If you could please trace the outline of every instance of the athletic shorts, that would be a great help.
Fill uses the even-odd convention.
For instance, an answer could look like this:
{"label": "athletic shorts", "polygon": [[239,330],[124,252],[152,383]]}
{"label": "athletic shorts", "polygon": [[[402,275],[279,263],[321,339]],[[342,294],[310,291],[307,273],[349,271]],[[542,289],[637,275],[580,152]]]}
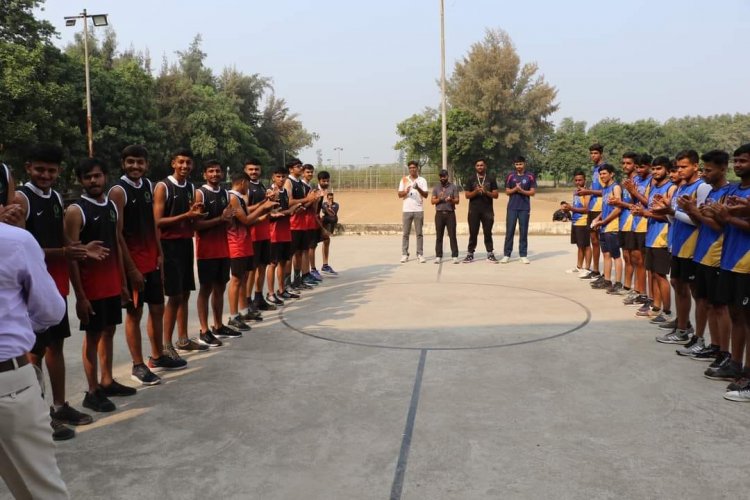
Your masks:
{"label": "athletic shorts", "polygon": [[36,333],[36,341],[30,352],[40,357],[44,355],[46,347],[55,341],[62,340],[71,336],[71,332],[70,327],[67,306],[67,300],[65,314],[60,323],[51,327],[44,331]]}
{"label": "athletic shorts", "polygon": [[324,221],[323,223],[323,227],[332,235],[334,234],[337,224],[337,222],[328,222]]}
{"label": "athletic shorts", "polygon": [[750,275],[721,270],[719,277],[719,282],[717,291],[718,299],[723,303],[739,307],[750,307]]}
{"label": "athletic shorts", "polygon": [[602,213],[599,211],[589,211],[587,214],[587,227],[588,225],[590,231],[596,231],[591,229],[590,228],[592,223],[594,219],[600,215]]}
{"label": "athletic shorts", "polygon": [[621,249],[626,250],[631,250],[635,248],[635,244],[634,233],[631,231],[620,231],[618,234],[618,242]]}
{"label": "athletic shorts", "polygon": [[590,238],[590,228],[587,226],[572,226],[571,233],[571,244],[575,244],[579,248],[586,248],[591,245]]}
{"label": "athletic shorts", "polygon": [[270,257],[270,250],[271,242],[269,238],[265,240],[255,241],[253,243],[254,253],[253,257],[254,261],[254,268],[257,269],[264,268],[271,262]]}
{"label": "athletic shorts", "polygon": [[645,266],[646,270],[661,275],[666,276],[670,271],[671,256],[668,248],[664,247],[645,247]]}
{"label": "athletic shorts", "polygon": [[697,298],[706,299],[713,305],[725,305],[728,300],[727,293],[720,294],[718,289],[719,285],[721,270],[719,267],[710,267],[696,262],[695,286]]}
{"label": "athletic shorts", "polygon": [[235,277],[240,278],[246,273],[254,269],[254,256],[246,256],[248,257],[230,258],[230,270],[231,276]]}
{"label": "athletic shorts", "polygon": [[195,290],[194,259],[193,241],[191,237],[181,239],[162,239],[161,243],[164,256],[164,294],[167,296],[178,296],[190,291]]}
{"label": "athletic shorts", "polygon": [[212,259],[198,259],[197,263],[199,283],[202,285],[219,284],[226,284],[229,279],[230,258],[214,258]]}
{"label": "athletic shorts", "polygon": [[687,283],[691,283],[695,281],[696,271],[696,263],[691,259],[672,256],[671,261],[671,278]]}
{"label": "athletic shorts", "polygon": [[[144,304],[160,305],[165,303],[164,295],[164,291],[160,269],[159,271],[158,269],[143,275],[144,281],[144,289],[138,293],[138,303],[133,306],[138,307]],[[132,288],[128,282],[128,290],[131,298],[134,298]]]}
{"label": "athletic shorts", "polygon": [[315,249],[321,240],[322,242],[321,231],[318,227],[318,229],[307,230],[308,236],[307,234],[308,240],[308,249]]}
{"label": "athletic shorts", "polygon": [[271,242],[271,263],[276,264],[283,262],[289,261],[292,256],[291,246],[291,242]]}
{"label": "athletic shorts", "polygon": [[600,233],[600,248],[602,252],[609,253],[611,257],[616,259],[621,257],[618,232],[606,232],[604,233]]}
{"label": "athletic shorts", "polygon": [[89,316],[89,323],[85,325],[81,322],[79,330],[89,332],[100,332],[106,328],[117,325],[122,324],[122,312],[121,297],[119,295],[91,301],[92,308],[95,314]]}
{"label": "athletic shorts", "polygon": [[305,230],[291,230],[291,251],[294,253],[299,251],[304,250],[309,248],[309,233]]}
{"label": "athletic shorts", "polygon": [[645,250],[646,246],[646,233],[644,232],[633,232],[636,244],[636,250],[641,250],[642,252]]}

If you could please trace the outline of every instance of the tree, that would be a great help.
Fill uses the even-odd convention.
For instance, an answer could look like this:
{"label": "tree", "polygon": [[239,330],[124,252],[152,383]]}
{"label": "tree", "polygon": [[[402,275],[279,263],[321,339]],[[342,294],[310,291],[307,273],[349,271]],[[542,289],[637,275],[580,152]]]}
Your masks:
{"label": "tree", "polygon": [[32,10],[40,7],[44,0],[0,0],[0,43],[20,45],[31,48],[40,43],[49,45],[51,37],[56,33],[52,24],[47,21],[35,19]]}
{"label": "tree", "polygon": [[299,120],[297,113],[291,113],[284,99],[278,98],[272,93],[268,98],[263,112],[260,126],[257,132],[258,142],[270,155],[272,161],[279,165],[283,165],[286,157],[291,156],[296,156],[301,149],[312,145],[314,141],[318,139],[318,135],[307,131]]}
{"label": "tree", "polygon": [[589,140],[586,133],[586,123],[582,121],[575,121],[571,118],[564,118],[550,139],[546,156],[544,158],[544,170],[551,175],[556,187],[560,179],[572,177],[572,173],[590,163],[588,152]]}

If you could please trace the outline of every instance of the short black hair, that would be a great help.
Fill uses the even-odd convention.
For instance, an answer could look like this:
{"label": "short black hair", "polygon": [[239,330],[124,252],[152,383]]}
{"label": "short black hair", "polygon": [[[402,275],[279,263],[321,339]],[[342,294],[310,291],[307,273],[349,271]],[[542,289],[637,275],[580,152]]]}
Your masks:
{"label": "short black hair", "polygon": [[215,166],[219,166],[221,169],[221,165],[219,161],[215,159],[211,159],[204,162],[203,166],[202,171],[205,172],[210,168]]}
{"label": "short black hair", "polygon": [[585,179],[586,177],[586,173],[582,170],[578,170],[574,172],[573,177],[579,176],[579,175],[584,177]]}
{"label": "short black hair", "polygon": [[326,179],[330,179],[330,173],[327,171],[320,171],[317,175],[317,179],[320,180]]}
{"label": "short black hair", "polygon": [[560,205],[564,205],[568,202],[565,201],[562,201],[561,200]]}
{"label": "short black hair", "polygon": [[729,162],[729,154],[722,150],[712,150],[701,155],[701,160],[705,163],[709,163],[721,167],[727,167]]}
{"label": "short black hair", "polygon": [[105,164],[101,160],[97,158],[86,158],[79,163],[75,170],[76,175],[79,180],[83,178],[86,174],[90,173],[94,168],[98,166],[102,171],[106,175],[108,171]]}
{"label": "short black hair", "polygon": [[175,160],[177,156],[182,156],[187,157],[193,159],[194,155],[191,149],[184,147],[180,147],[173,152],[171,156],[171,161]]}
{"label": "short black hair", "polygon": [[634,152],[630,151],[629,151],[622,154],[622,158],[625,159],[632,159],[635,164],[639,164],[640,158],[638,154]]}
{"label": "short black hair", "polygon": [[656,167],[657,166],[662,166],[669,170],[672,165],[672,164],[671,160],[666,156],[663,155],[655,157],[652,162],[652,166]]}
{"label": "short black hair", "polygon": [[524,163],[526,162],[526,158],[523,156],[519,155],[514,158],[514,163],[522,162]]}
{"label": "short black hair", "polygon": [[314,166],[311,164],[303,164],[303,170],[310,170],[314,171]]}
{"label": "short black hair", "polygon": [[302,166],[302,161],[297,158],[291,158],[291,159],[287,161],[286,166],[287,170],[288,170],[298,165]]}
{"label": "short black hair", "polygon": [[699,160],[699,156],[697,152],[691,149],[692,150],[683,150],[678,153],[675,158],[676,161],[687,159],[694,164],[698,164]]}
{"label": "short black hair", "polygon": [[474,161],[475,166],[477,164],[475,163],[484,162],[486,165],[487,161],[485,158],[481,157]]}
{"label": "short black hair", "polygon": [[244,171],[240,171],[233,174],[232,173],[231,180],[232,184],[237,184],[243,181],[246,181],[250,179]]}
{"label": "short black hair", "polygon": [[62,162],[63,154],[62,148],[56,145],[50,144],[39,144],[32,147],[27,154],[27,161],[32,162],[36,161],[61,165]]}
{"label": "short black hair", "polygon": [[122,151],[120,157],[123,162],[127,157],[142,158],[148,161],[148,152],[145,146],[139,144],[127,145]]}
{"label": "short black hair", "polygon": [[650,154],[646,153],[642,153],[641,155],[640,153],[640,158],[639,165],[652,165],[653,158]]}
{"label": "short black hair", "polygon": [[288,174],[288,169],[286,169],[283,167],[278,167],[273,170],[272,175],[279,175],[284,176]]}
{"label": "short black hair", "polygon": [[257,158],[253,157],[246,159],[243,164],[243,167],[247,165],[252,164],[250,165],[262,166],[262,163]]}
{"label": "short black hair", "polygon": [[604,147],[599,143],[595,143],[590,146],[589,147],[589,152],[598,151],[599,153],[603,153],[604,149]]}
{"label": "short black hair", "polygon": [[407,167],[413,165],[419,167],[419,162],[415,160],[412,160],[408,162]]}
{"label": "short black hair", "polygon": [[735,156],[739,156],[745,154],[750,154],[750,143],[748,143],[741,146],[734,151],[733,155]]}
{"label": "short black hair", "polygon": [[604,171],[606,171],[610,173],[610,174],[614,174],[615,173],[615,169],[612,165],[608,163],[605,163],[600,166],[599,167],[599,172]]}

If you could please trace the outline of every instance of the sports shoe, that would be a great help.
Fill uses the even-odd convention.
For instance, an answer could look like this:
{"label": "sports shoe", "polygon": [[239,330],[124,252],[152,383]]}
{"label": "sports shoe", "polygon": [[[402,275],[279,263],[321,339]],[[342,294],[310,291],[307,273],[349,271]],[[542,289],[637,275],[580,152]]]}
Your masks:
{"label": "sports shoe", "polygon": [[[498,263],[498,261],[495,256],[493,252],[489,252],[487,255],[487,261],[491,263],[496,264]],[[506,259],[505,257],[502,259]]]}
{"label": "sports shoe", "polygon": [[584,272],[583,269],[576,267],[574,268],[565,270],[565,273],[568,274],[578,274]]}
{"label": "sports shoe", "polygon": [[727,386],[727,391],[735,391],[740,390],[744,388],[750,384],[750,371],[745,370],[740,378],[736,379]]}
{"label": "sports shoe", "polygon": [[605,281],[605,278],[601,275],[600,275],[590,281],[590,286],[593,288],[596,284],[597,286],[599,285]]}
{"label": "sports shoe", "polygon": [[727,362],[727,359],[731,359],[731,356],[726,352],[719,350],[716,355],[715,359],[713,361],[709,366],[709,369],[715,369],[719,368],[722,364]]}
{"label": "sports shoe", "polygon": [[724,380],[733,381],[742,376],[742,372],[741,365],[737,362],[731,359],[731,355],[728,353],[721,353],[725,355],[718,367],[714,368],[710,367],[704,372],[704,376],[712,380]]}
{"label": "sports shoe", "polygon": [[633,305],[635,301],[639,295],[634,289],[631,289],[628,293],[623,300],[623,304],[627,306]]}
{"label": "sports shoe", "polygon": [[256,321],[258,322],[263,321],[262,314],[258,311],[252,311],[248,309],[248,311],[243,314],[240,315],[243,320],[246,321]]}
{"label": "sports shoe", "polygon": [[441,262],[441,257],[436,257],[434,261],[434,264],[440,264]]}
{"label": "sports shoe", "polygon": [[661,312],[648,321],[652,324],[657,325],[670,321],[669,316],[663,312]]}
{"label": "sports shoe", "polygon": [[205,351],[209,349],[209,346],[198,342],[196,339],[192,338],[179,339],[175,345],[176,350],[180,352]]}
{"label": "sports shoe", "polygon": [[586,280],[592,280],[592,281],[597,279],[602,275],[598,272],[592,271],[590,271],[579,277],[579,279]]}
{"label": "sports shoe", "polygon": [[74,430],[66,426],[60,421],[53,418],[50,422],[51,427],[53,432],[52,433],[53,441],[61,441],[68,440],[74,438],[76,434]]}
{"label": "sports shoe", "polygon": [[467,253],[467,254],[465,257],[462,262],[465,263],[472,263],[474,259],[473,253]]}
{"label": "sports shoe", "polygon": [[323,279],[319,272],[318,273],[317,269],[311,269],[310,271],[310,275],[317,281],[322,283]]}
{"label": "sports shoe", "polygon": [[85,407],[97,412],[111,412],[116,410],[115,404],[102,393],[101,388],[91,392],[86,391],[82,404]]}
{"label": "sports shoe", "polygon": [[646,303],[642,304],[640,308],[636,311],[635,315],[639,317],[649,317],[649,313],[651,309],[651,305],[652,303],[649,299]]}
{"label": "sports shoe", "polygon": [[93,419],[90,415],[80,412],[70,406],[66,401],[58,410],[54,410],[54,406],[50,408],[50,417],[54,420],[56,420],[64,424],[72,425],[76,426],[81,425],[87,425],[92,423]]}
{"label": "sports shoe", "polygon": [[618,295],[622,292],[623,292],[623,287],[622,283],[618,282],[613,284],[608,288],[606,289],[606,293],[612,295]]}
{"label": "sports shoe", "polygon": [[423,264],[426,263],[426,260],[424,256],[423,255],[419,255],[417,256],[419,264]]}
{"label": "sports shoe", "polygon": [[524,264],[530,264],[530,260],[526,257],[521,257],[520,260],[521,263]]}
{"label": "sports shoe", "polygon": [[455,264],[459,264],[460,262],[458,258],[459,257],[453,257],[452,259],[452,263]]}
{"label": "sports shoe", "polygon": [[199,333],[199,341],[205,345],[206,347],[211,348],[221,347],[223,344],[220,340],[216,338],[212,331],[208,331]]}
{"label": "sports shoe", "polygon": [[[508,256],[503,256],[501,260],[500,261],[501,264],[506,264],[510,262],[510,257]],[[494,256],[493,254],[493,258],[494,260]]]}
{"label": "sports shoe", "polygon": [[653,300],[648,297],[648,296],[644,294],[640,294],[635,300],[633,305],[637,306],[641,306],[648,303],[649,307],[653,302]]}
{"label": "sports shoe", "polygon": [[321,268],[321,272],[335,276],[339,275],[338,274],[330,265],[326,264],[324,264]]}
{"label": "sports shoe", "polygon": [[713,344],[709,344],[711,345],[706,346],[701,350],[690,357],[690,359],[698,361],[702,361],[713,362],[717,357],[720,351],[720,346]]}
{"label": "sports shoe", "polygon": [[279,306],[283,306],[284,302],[278,298],[275,294],[267,294],[265,298],[266,302]]}
{"label": "sports shoe", "polygon": [[178,355],[178,359],[174,359],[168,355],[165,354],[157,358],[149,357],[148,360],[147,365],[150,370],[155,373],[165,371],[176,371],[184,369],[187,367],[187,362]]}
{"label": "sports shoe", "polygon": [[677,328],[677,319],[676,317],[671,320],[660,324],[659,323],[658,327],[664,329],[672,330]]}
{"label": "sports shoe", "polygon": [[259,311],[266,311],[275,310],[277,309],[275,305],[271,304],[270,304],[260,297],[259,299],[254,302],[254,304]]}
{"label": "sports shoe", "polygon": [[400,263],[405,263],[407,262],[409,257],[408,254],[406,254],[401,256]]}
{"label": "sports shoe", "polygon": [[579,273],[579,274],[578,278],[582,280],[590,280],[592,276],[592,275],[591,271],[585,270],[581,270]]}
{"label": "sports shoe", "polygon": [[294,299],[298,299],[301,297],[299,294],[291,292],[285,289],[286,290],[280,291],[282,292],[277,292],[276,296],[284,300]]}
{"label": "sports shoe", "polygon": [[251,328],[244,320],[239,314],[229,318],[228,322],[228,326],[238,331],[249,331]]}
{"label": "sports shoe", "polygon": [[703,338],[693,335],[688,342],[682,347],[676,350],[676,354],[680,356],[690,356],[694,355],[700,351],[705,348],[705,342]]}
{"label": "sports shoe", "polygon": [[731,391],[726,392],[723,397],[728,400],[738,402],[750,402],[750,383],[744,387],[737,390]]}
{"label": "sports shoe", "polygon": [[213,328],[212,333],[215,338],[238,338],[242,337],[242,333],[226,326],[222,324],[219,328]]}
{"label": "sports shoe", "polygon": [[655,307],[652,305],[648,312],[648,317],[653,319],[662,314],[662,312],[660,308]]}
{"label": "sports shoe", "polygon": [[149,386],[156,385],[160,383],[161,379],[150,370],[146,365],[141,363],[133,366],[131,376],[131,380],[141,383],[142,385]]}
{"label": "sports shoe", "polygon": [[667,333],[656,337],[655,340],[660,343],[669,344],[687,344],[690,339],[690,335],[687,330],[676,330],[676,331]]}
{"label": "sports shoe", "polygon": [[627,290],[622,286],[616,290],[612,293],[612,295],[623,296],[627,296],[630,292],[632,290]]}
{"label": "sports shoe", "polygon": [[602,279],[592,282],[590,286],[593,289],[605,290],[612,286],[612,282],[608,280],[606,280],[602,278]]}
{"label": "sports shoe", "polygon": [[162,358],[164,356],[168,357],[174,361],[179,361],[177,360],[184,361],[182,359],[172,344],[166,344],[164,347],[163,354]]}
{"label": "sports shoe", "polygon": [[111,384],[107,386],[101,386],[101,392],[104,396],[109,397],[126,397],[135,395],[138,392],[135,388],[123,385],[119,383],[114,379]]}

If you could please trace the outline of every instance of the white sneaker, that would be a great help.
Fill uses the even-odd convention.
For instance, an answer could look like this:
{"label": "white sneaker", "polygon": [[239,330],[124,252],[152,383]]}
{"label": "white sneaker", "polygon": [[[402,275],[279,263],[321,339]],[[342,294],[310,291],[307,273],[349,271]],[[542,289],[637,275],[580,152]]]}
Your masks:
{"label": "white sneaker", "polygon": [[575,268],[569,269],[565,271],[565,273],[570,274],[577,274],[582,271],[581,270],[581,269],[577,267]]}
{"label": "white sneaker", "polygon": [[452,262],[454,264],[459,264],[460,262],[458,258],[459,257],[453,257]]}
{"label": "white sneaker", "polygon": [[406,263],[408,260],[408,255],[402,255],[400,262],[402,263]]}
{"label": "white sneaker", "polygon": [[440,257],[436,257],[434,261],[434,264],[439,264],[441,263],[441,259]]}
{"label": "white sneaker", "polygon": [[510,257],[506,256],[504,256],[500,261],[501,264],[505,264],[509,263],[510,259]]}
{"label": "white sneaker", "polygon": [[426,263],[426,260],[423,255],[418,255],[418,260],[420,264]]}
{"label": "white sneaker", "polygon": [[521,257],[520,260],[521,263],[524,264],[530,264],[530,260],[526,257]]}

